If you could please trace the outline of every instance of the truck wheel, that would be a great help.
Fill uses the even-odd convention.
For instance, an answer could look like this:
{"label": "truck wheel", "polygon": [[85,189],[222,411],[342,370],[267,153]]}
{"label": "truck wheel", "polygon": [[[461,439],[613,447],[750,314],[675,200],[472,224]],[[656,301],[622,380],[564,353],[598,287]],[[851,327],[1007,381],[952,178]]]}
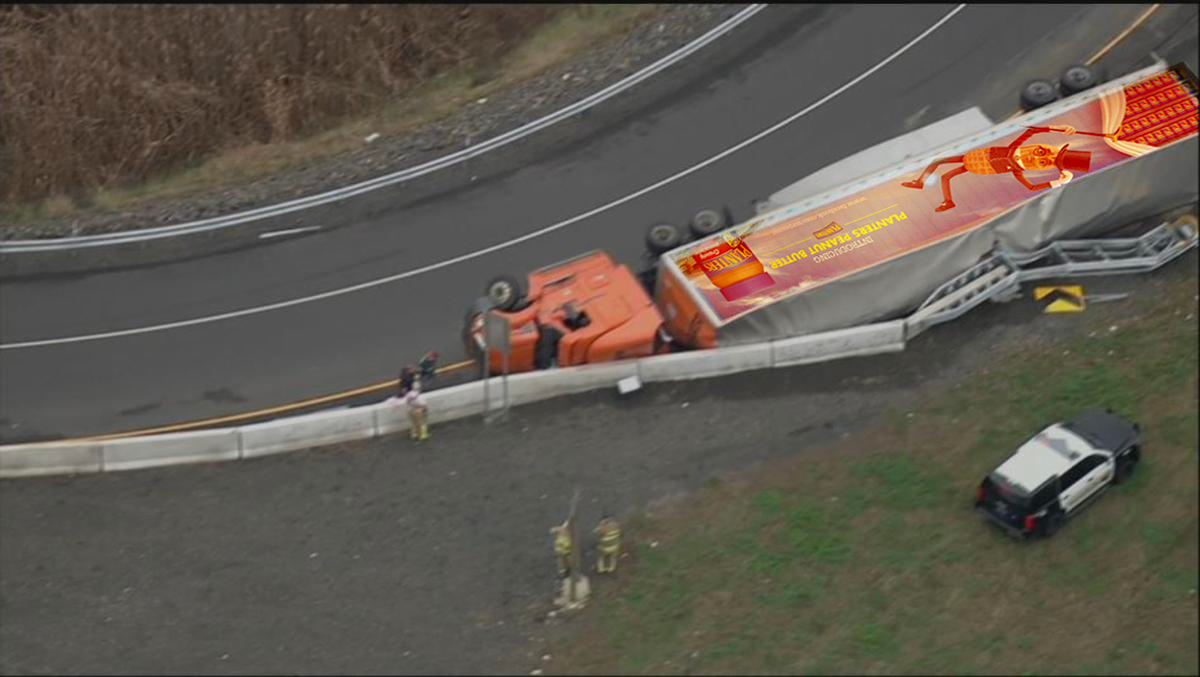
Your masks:
{"label": "truck wheel", "polygon": [[1020,99],[1021,108],[1028,112],[1052,103],[1058,99],[1058,92],[1052,83],[1046,80],[1033,80],[1026,84],[1021,92]]}
{"label": "truck wheel", "polygon": [[715,234],[729,226],[729,220],[725,212],[713,209],[703,209],[695,214],[689,225],[691,233],[697,238],[704,238]]}
{"label": "truck wheel", "polygon": [[659,223],[652,226],[647,230],[645,240],[647,248],[653,256],[658,256],[682,244],[682,235],[677,227],[668,223]]}
{"label": "truck wheel", "polygon": [[1070,96],[1095,86],[1099,84],[1100,78],[1096,70],[1085,65],[1073,65],[1064,70],[1060,77],[1060,88],[1064,96]]}
{"label": "truck wheel", "polygon": [[486,295],[494,307],[503,310],[513,310],[524,300],[527,290],[523,279],[515,276],[500,275],[487,284]]}

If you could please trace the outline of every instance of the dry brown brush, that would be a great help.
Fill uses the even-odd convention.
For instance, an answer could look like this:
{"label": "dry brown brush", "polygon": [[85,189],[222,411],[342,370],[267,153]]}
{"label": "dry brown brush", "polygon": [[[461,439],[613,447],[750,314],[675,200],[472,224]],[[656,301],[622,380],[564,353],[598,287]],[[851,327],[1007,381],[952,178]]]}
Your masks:
{"label": "dry brown brush", "polygon": [[100,187],[137,182],[154,173],[192,163],[222,147],[289,139],[324,128],[345,115],[364,112],[386,100],[394,100],[429,77],[454,67],[488,65],[560,8],[540,5],[409,5],[11,5],[0,9],[0,188],[4,201],[23,202],[60,194],[81,195]]}

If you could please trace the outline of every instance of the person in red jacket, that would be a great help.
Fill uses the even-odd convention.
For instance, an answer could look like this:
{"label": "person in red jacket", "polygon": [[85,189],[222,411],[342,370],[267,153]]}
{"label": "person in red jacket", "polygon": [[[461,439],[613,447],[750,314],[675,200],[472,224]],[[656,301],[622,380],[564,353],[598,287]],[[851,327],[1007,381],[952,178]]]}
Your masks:
{"label": "person in red jacket", "polygon": [[[1077,131],[1069,125],[1029,128],[1006,147],[992,147],[975,149],[963,155],[936,159],[927,166],[918,179],[902,183],[905,188],[923,189],[925,180],[941,165],[948,163],[962,163],[962,165],[942,175],[941,183],[944,200],[934,211],[942,212],[955,207],[950,190],[950,179],[966,172],[983,175],[1011,173],[1015,179],[1031,191],[1036,191],[1065,184],[1073,178],[1073,171],[1087,172],[1090,165],[1090,152],[1068,150],[1068,144],[1057,146],[1037,143],[1024,145],[1034,134],[1056,132],[1071,135]],[[1024,176],[1024,171],[1040,171],[1057,169],[1060,176],[1056,179],[1036,184],[1030,183]]]}

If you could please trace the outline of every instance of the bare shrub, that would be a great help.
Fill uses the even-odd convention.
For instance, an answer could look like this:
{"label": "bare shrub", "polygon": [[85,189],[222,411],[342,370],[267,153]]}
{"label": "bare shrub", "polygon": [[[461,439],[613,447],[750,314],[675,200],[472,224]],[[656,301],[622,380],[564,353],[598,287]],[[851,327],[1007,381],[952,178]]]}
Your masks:
{"label": "bare shrub", "polygon": [[20,202],[144,180],[148,175],[192,163],[225,146],[292,139],[326,127],[346,115],[363,113],[447,69],[489,64],[562,7],[539,5],[408,5],[11,5],[0,8],[0,188],[6,201]]}

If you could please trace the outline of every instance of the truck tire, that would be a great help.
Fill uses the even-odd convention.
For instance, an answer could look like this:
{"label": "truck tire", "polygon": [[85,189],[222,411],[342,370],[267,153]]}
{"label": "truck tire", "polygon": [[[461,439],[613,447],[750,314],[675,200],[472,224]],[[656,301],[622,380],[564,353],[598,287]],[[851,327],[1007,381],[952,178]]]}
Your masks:
{"label": "truck tire", "polygon": [[1059,98],[1057,90],[1051,82],[1039,79],[1028,82],[1022,89],[1020,97],[1020,103],[1022,110],[1028,112],[1052,103]]}
{"label": "truck tire", "polygon": [[1094,69],[1084,65],[1072,65],[1063,71],[1059,80],[1059,85],[1063,96],[1070,96],[1096,86],[1100,81],[1099,73]]}
{"label": "truck tire", "polygon": [[548,369],[555,366],[558,346],[562,336],[561,332],[551,326],[540,326],[539,334],[534,353],[534,367],[538,370]]}
{"label": "truck tire", "polygon": [[728,215],[724,210],[708,209],[702,209],[694,215],[689,224],[690,231],[696,239],[705,238],[715,234],[728,227],[729,223]]}
{"label": "truck tire", "polygon": [[646,232],[645,241],[647,248],[651,254],[656,257],[682,244],[683,239],[679,229],[671,223],[659,223],[651,226]]}
{"label": "truck tire", "polygon": [[514,309],[523,302],[527,293],[527,288],[524,278],[507,275],[501,275],[491,279],[486,288],[486,295],[495,308],[508,311]]}

